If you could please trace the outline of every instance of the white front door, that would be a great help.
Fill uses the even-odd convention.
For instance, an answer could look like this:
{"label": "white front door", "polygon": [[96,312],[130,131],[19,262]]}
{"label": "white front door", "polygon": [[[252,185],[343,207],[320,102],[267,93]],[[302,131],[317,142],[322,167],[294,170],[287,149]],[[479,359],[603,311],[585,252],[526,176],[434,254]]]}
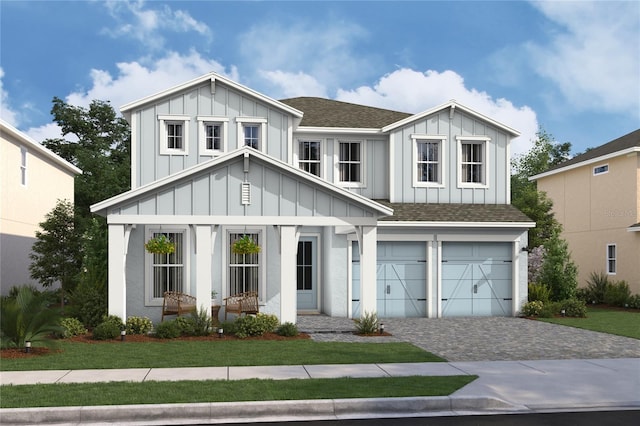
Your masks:
{"label": "white front door", "polygon": [[318,291],[317,278],[317,237],[300,237],[298,244],[297,255],[297,310],[318,310],[317,295]]}

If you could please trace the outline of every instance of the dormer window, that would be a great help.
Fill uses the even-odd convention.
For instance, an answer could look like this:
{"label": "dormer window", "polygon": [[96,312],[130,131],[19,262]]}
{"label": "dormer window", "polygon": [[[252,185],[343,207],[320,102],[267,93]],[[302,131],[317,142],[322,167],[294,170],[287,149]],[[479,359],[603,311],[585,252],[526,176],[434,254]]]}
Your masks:
{"label": "dormer window", "polygon": [[199,151],[200,155],[214,156],[219,155],[227,150],[227,128],[228,118],[224,117],[220,117],[198,116],[197,118],[199,125]]}
{"label": "dormer window", "polygon": [[238,147],[249,146],[253,148],[264,152],[266,139],[266,126],[267,120],[263,118],[245,117],[238,117],[236,120],[238,128],[237,127],[238,137]]}
{"label": "dormer window", "polygon": [[160,124],[160,130],[161,134],[160,141],[160,155],[188,155],[188,125],[191,117],[184,116],[162,115],[158,117]]}
{"label": "dormer window", "polygon": [[488,145],[489,139],[485,137],[458,137],[458,155],[459,159],[458,182],[458,187],[470,187],[487,186],[487,175]]}

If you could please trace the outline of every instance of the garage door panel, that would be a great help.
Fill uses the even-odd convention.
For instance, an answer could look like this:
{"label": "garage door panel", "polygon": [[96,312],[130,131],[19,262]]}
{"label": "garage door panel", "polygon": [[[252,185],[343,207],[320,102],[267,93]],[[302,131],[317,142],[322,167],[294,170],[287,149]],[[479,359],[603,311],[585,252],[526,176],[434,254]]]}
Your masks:
{"label": "garage door panel", "polygon": [[442,312],[443,316],[466,316],[471,315],[472,309],[472,298],[457,298],[455,299],[449,299],[442,302]]}

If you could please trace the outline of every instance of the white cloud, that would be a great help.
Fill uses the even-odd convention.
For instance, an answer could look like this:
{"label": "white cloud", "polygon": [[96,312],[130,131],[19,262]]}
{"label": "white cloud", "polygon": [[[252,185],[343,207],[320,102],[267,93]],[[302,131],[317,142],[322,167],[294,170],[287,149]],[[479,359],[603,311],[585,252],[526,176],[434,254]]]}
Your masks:
{"label": "white cloud", "polygon": [[11,125],[15,127],[18,125],[18,120],[17,113],[11,109],[11,108],[8,104],[9,99],[8,95],[3,86],[4,70],[0,66],[0,117],[5,121]]}
{"label": "white cloud", "polygon": [[339,90],[336,99],[343,101],[373,106],[411,113],[419,113],[453,99],[462,104],[474,110],[508,126],[520,132],[521,136],[514,141],[511,151],[513,156],[527,152],[530,148],[538,130],[538,124],[535,112],[529,106],[517,107],[505,99],[493,99],[489,94],[465,87],[464,79],[453,71],[448,70],[441,73],[431,70],[424,73],[409,69],[401,69],[382,77],[373,87],[365,86],[352,90]]}
{"label": "white cloud", "polygon": [[[291,25],[269,22],[252,27],[240,37],[240,51],[246,62],[255,68],[257,77],[264,79],[272,86],[270,93],[273,97],[293,96],[301,94],[301,89],[308,88],[319,94],[326,93],[342,84],[348,84],[371,68],[371,58],[357,50],[357,42],[368,37],[366,30],[356,24],[342,20],[319,22],[299,22]],[[303,84],[304,88],[296,88],[296,84]]]}
{"label": "white cloud", "polygon": [[115,19],[118,24],[112,28],[103,28],[102,32],[114,38],[123,37],[130,37],[140,42],[148,48],[158,49],[164,46],[165,40],[162,34],[168,31],[178,33],[196,32],[207,40],[211,39],[211,31],[205,23],[196,20],[187,12],[183,10],[173,10],[167,5],[158,9],[147,9],[144,1],[110,1],[105,3],[111,16]]}
{"label": "white cloud", "polygon": [[640,2],[556,2],[537,2],[531,3],[558,26],[547,35],[551,38],[550,44],[530,43],[527,47],[531,62],[538,73],[556,84],[568,103],[578,110],[588,110],[618,113],[630,113],[637,117],[640,110],[640,53],[638,46],[640,35]]}

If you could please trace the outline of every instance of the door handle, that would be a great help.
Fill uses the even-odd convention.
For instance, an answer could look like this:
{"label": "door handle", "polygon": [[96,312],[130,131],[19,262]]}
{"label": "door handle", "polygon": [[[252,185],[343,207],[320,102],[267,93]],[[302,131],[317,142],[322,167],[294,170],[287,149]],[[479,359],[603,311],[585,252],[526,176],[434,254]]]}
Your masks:
{"label": "door handle", "polygon": [[474,294],[477,294],[478,290],[478,288],[477,284],[475,284],[473,290]]}
{"label": "door handle", "polygon": [[390,294],[390,285],[387,285],[386,288],[386,294]]}

